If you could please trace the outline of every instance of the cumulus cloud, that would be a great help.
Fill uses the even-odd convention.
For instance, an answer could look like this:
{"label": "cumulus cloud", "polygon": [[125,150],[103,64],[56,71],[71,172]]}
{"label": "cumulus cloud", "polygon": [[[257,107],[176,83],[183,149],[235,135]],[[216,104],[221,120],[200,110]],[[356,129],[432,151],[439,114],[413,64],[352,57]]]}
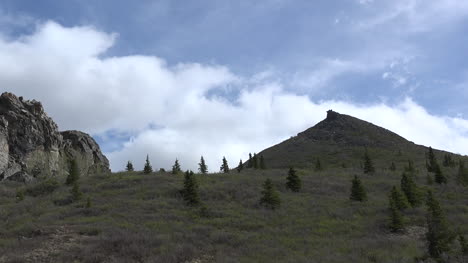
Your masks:
{"label": "cumulus cloud", "polygon": [[[370,105],[359,105],[342,101],[313,101],[307,96],[291,93],[293,89],[271,79],[271,72],[265,72],[249,77],[235,75],[227,67],[216,65],[205,65],[194,63],[182,63],[169,66],[163,59],[152,56],[132,56],[108,57],[105,52],[118,40],[116,35],[102,32],[92,27],[77,27],[67,28],[53,22],[40,24],[34,33],[14,40],[0,38],[0,84],[2,89],[42,101],[47,111],[57,122],[61,129],[79,129],[107,139],[109,144],[114,144],[116,140],[124,140],[123,144],[110,147],[107,153],[113,170],[122,170],[127,160],[132,160],[137,168],[141,168],[147,153],[155,168],[169,168],[177,157],[181,161],[183,168],[195,169],[201,155],[205,157],[211,171],[218,171],[222,156],[226,156],[233,167],[242,158],[246,158],[249,152],[256,152],[288,138],[313,125],[324,118],[329,108],[364,119],[392,130],[415,142],[462,153],[468,149],[468,121],[461,118],[434,116],[409,98],[397,105],[388,105],[381,103]],[[355,67],[342,61],[329,61],[328,66],[347,69]]]}

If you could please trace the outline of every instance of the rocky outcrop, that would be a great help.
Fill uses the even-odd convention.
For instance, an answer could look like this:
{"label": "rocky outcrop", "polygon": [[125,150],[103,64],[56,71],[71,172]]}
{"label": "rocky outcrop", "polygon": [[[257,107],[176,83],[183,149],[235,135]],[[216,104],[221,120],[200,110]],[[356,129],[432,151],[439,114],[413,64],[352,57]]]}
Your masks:
{"label": "rocky outcrop", "polygon": [[[41,103],[34,100],[28,101],[11,93],[3,93],[0,97],[0,179],[10,179],[20,181],[29,181],[33,178],[40,177],[55,176],[66,173],[69,162],[71,158],[77,159],[84,174],[109,171],[109,164],[106,157],[101,152],[99,147],[91,137],[84,133],[72,131],[60,133],[56,124],[44,111]],[[69,134],[79,134],[79,136],[73,136]]]}

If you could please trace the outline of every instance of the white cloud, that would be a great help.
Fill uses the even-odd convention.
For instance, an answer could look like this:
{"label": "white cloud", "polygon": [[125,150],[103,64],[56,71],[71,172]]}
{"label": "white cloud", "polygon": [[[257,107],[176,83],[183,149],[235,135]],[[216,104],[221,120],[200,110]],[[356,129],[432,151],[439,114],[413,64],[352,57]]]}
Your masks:
{"label": "white cloud", "polygon": [[[249,152],[256,152],[288,138],[313,125],[325,117],[326,110],[331,109],[365,119],[397,132],[409,139],[419,143],[463,153],[468,150],[468,122],[464,119],[433,116],[410,99],[393,106],[380,103],[373,105],[355,105],[351,103],[336,101],[313,102],[306,96],[301,96],[285,91],[290,89],[272,80],[274,72],[266,71],[249,78],[234,75],[228,68],[216,65],[204,65],[193,63],[168,65],[158,57],[144,56],[105,57],[106,50],[114,44],[117,36],[101,32],[91,27],[65,28],[53,22],[48,22],[39,26],[34,34],[14,40],[0,39],[0,86],[5,90],[42,101],[47,111],[57,122],[61,129],[79,129],[96,134],[105,134],[108,130],[135,135],[121,149],[107,154],[114,170],[122,169],[128,159],[133,160],[137,168],[142,167],[146,154],[149,154],[155,168],[163,167],[169,168],[177,157],[181,161],[183,168],[195,169],[200,155],[204,155],[211,171],[218,170],[221,158],[226,155],[232,167],[236,165],[240,158],[245,158]],[[316,83],[321,83],[334,76],[332,72],[361,71],[365,65],[338,60],[328,60],[321,80],[319,75]],[[219,96],[215,91],[229,89],[225,87],[237,87],[236,97]]]}

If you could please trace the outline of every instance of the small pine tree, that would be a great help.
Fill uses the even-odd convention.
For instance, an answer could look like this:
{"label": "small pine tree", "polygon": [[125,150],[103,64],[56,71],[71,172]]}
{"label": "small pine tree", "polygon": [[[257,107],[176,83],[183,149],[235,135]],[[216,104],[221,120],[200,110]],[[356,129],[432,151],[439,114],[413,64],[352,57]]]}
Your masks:
{"label": "small pine tree", "polygon": [[208,169],[204,159],[202,155],[200,161],[199,165],[199,169],[198,169],[201,174],[206,174],[208,173]]}
{"label": "small pine tree", "polygon": [[459,234],[459,236],[458,240],[460,244],[462,254],[466,256],[468,256],[468,243],[465,238],[462,234]]}
{"label": "small pine tree", "polygon": [[390,166],[390,170],[392,171],[396,171],[396,166],[394,162],[392,162]]}
{"label": "small pine tree", "polygon": [[262,154],[260,157],[260,169],[265,170],[266,168],[265,159],[264,161],[264,157]]}
{"label": "small pine tree", "polygon": [[260,200],[260,204],[267,208],[271,209],[275,209],[280,207],[281,201],[279,195],[276,191],[274,187],[273,183],[271,179],[267,179],[264,183],[262,193],[261,191],[262,196]]}
{"label": "small pine tree", "polygon": [[249,157],[247,165],[247,168],[252,168],[253,166],[253,159],[252,161],[253,158],[251,153],[249,153]]}
{"label": "small pine tree", "polygon": [[375,172],[375,167],[374,169],[373,163],[368,153],[367,148],[364,155],[364,173],[369,174],[371,174]]}
{"label": "small pine tree", "polygon": [[390,221],[389,227],[392,232],[398,232],[403,230],[404,228],[404,218],[398,207],[395,200],[390,197],[389,203]]}
{"label": "small pine tree", "polygon": [[255,152],[252,158],[252,162],[253,162],[252,166],[254,169],[258,169],[259,167],[258,161],[258,157],[257,156]]}
{"label": "small pine tree", "polygon": [[174,174],[175,175],[180,173],[181,171],[181,169],[178,159],[176,159],[174,165],[172,167],[172,174]]}
{"label": "small pine tree", "polygon": [[225,157],[223,157],[222,162],[222,164],[220,168],[220,171],[224,173],[229,173],[229,168],[228,163]]}
{"label": "small pine tree", "polygon": [[393,186],[393,187],[390,194],[390,199],[391,201],[395,206],[398,210],[403,210],[409,207],[408,201],[406,199],[405,195],[395,186]]}
{"label": "small pine tree", "polygon": [[144,167],[144,171],[143,169],[144,174],[149,174],[153,172],[153,170],[149,160],[149,156],[147,155],[146,161]]}
{"label": "small pine tree", "polygon": [[301,188],[302,184],[301,180],[297,174],[296,175],[296,170],[292,167],[290,167],[288,173],[286,185],[287,188],[294,192],[299,192]]}
{"label": "small pine tree", "polygon": [[236,169],[237,169],[238,173],[240,173],[241,172],[243,168],[243,165],[242,158],[239,163],[239,164]]}
{"label": "small pine tree", "polygon": [[134,171],[134,169],[133,165],[131,161],[128,161],[126,167],[126,171],[130,172]]}
{"label": "small pine tree", "polygon": [[66,185],[71,185],[78,181],[80,174],[77,162],[74,158],[70,163],[69,169],[69,173],[66,179]]}
{"label": "small pine tree", "polygon": [[453,161],[452,155],[448,154],[445,154],[444,157],[443,166],[446,167],[454,167],[456,165],[454,159]]}
{"label": "small pine tree", "polygon": [[73,184],[73,186],[70,192],[71,192],[72,198],[73,201],[77,201],[81,199],[82,195],[82,191],[81,193],[79,186],[79,182],[77,181],[76,180]]}
{"label": "small pine tree", "polygon": [[439,165],[436,165],[435,169],[435,173],[434,178],[435,176],[435,182],[439,184],[447,184],[447,179],[442,172],[442,171]]}
{"label": "small pine tree", "polygon": [[323,168],[321,163],[320,158],[317,158],[315,164],[315,171],[322,171]]}
{"label": "small pine tree", "polygon": [[421,200],[418,187],[417,186],[412,177],[405,172],[402,174],[401,183],[401,188],[407,199],[409,203],[412,207],[416,207],[420,205],[421,204]]}
{"label": "small pine tree", "polygon": [[433,150],[432,147],[429,147],[429,150],[427,154],[427,165],[426,163],[427,171],[430,172],[436,172],[436,168],[438,165],[437,160],[436,158]]}
{"label": "small pine tree", "polygon": [[185,202],[189,205],[193,206],[198,205],[201,203],[198,192],[198,185],[195,177],[193,172],[188,170],[185,172],[183,188],[181,191],[181,193]]}
{"label": "small pine tree", "polygon": [[363,186],[361,180],[357,177],[359,176],[355,175],[352,181],[352,183],[350,199],[354,201],[358,201],[362,202],[367,200],[367,194]]}
{"label": "small pine tree", "polygon": [[428,191],[428,195],[426,204],[427,206],[427,220],[428,230],[426,234],[429,255],[433,258],[440,259],[442,255],[450,250],[451,234],[450,234],[443,210],[441,208],[439,202],[435,198],[432,193],[432,191]]}

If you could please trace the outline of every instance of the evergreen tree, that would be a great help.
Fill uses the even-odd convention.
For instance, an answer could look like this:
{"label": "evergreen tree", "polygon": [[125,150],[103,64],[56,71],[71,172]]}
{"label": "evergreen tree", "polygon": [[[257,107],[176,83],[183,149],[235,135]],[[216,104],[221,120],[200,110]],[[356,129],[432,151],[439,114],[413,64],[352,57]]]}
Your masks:
{"label": "evergreen tree", "polygon": [[398,232],[403,230],[404,228],[404,219],[402,214],[396,202],[396,200],[392,199],[392,195],[391,194],[389,201],[390,222],[389,226],[391,231],[394,232]]}
{"label": "evergreen tree", "polygon": [[258,169],[259,167],[258,162],[258,158],[256,154],[255,152],[252,158],[252,162],[253,162],[252,166],[254,169]]}
{"label": "evergreen tree", "polygon": [[390,170],[392,171],[396,171],[396,166],[394,162],[392,162],[390,166]]}
{"label": "evergreen tree", "polygon": [[249,157],[247,165],[247,168],[252,168],[253,166],[252,154],[250,153],[249,152]]}
{"label": "evergreen tree", "polygon": [[462,234],[460,234],[458,239],[460,244],[462,254],[466,256],[468,256],[468,243],[465,238]]}
{"label": "evergreen tree", "polygon": [[290,167],[287,178],[286,187],[292,191],[295,192],[299,192],[301,188],[302,184],[301,180],[297,174],[296,173],[295,169],[292,167]]}
{"label": "evergreen tree", "polygon": [[80,174],[77,162],[74,158],[70,163],[69,169],[69,173],[66,179],[66,185],[71,185],[78,181]]}
{"label": "evergreen tree", "polygon": [[264,161],[264,157],[262,154],[260,157],[260,169],[265,170],[266,168],[265,159]]}
{"label": "evergreen tree", "polygon": [[77,201],[81,199],[82,195],[82,193],[79,188],[79,183],[78,181],[74,181],[73,184],[73,186],[71,190],[72,199],[75,201]]}
{"label": "evergreen tree", "polygon": [[185,172],[183,189],[181,191],[183,198],[188,205],[197,205],[201,203],[198,192],[198,185],[195,177],[193,172],[188,170]]}
{"label": "evergreen tree", "polygon": [[176,159],[174,165],[172,167],[172,174],[177,175],[175,174],[179,174],[182,171],[179,163],[178,159]]}
{"label": "evergreen tree", "polygon": [[451,237],[445,217],[439,203],[435,198],[432,193],[432,191],[428,191],[427,206],[427,219],[428,231],[426,235],[427,242],[429,255],[433,258],[440,259],[443,254],[449,251],[450,247]]}
{"label": "evergreen tree", "polygon": [[361,180],[357,177],[359,176],[355,175],[352,181],[352,183],[350,199],[354,201],[361,201],[359,202],[366,201],[367,199],[367,194],[363,186]]}
{"label": "evergreen tree", "polygon": [[441,169],[439,165],[436,165],[435,169],[434,173],[435,171],[435,182],[439,184],[447,184],[447,179],[443,174]]}
{"label": "evergreen tree", "polygon": [[143,171],[144,173],[145,174],[149,174],[153,172],[153,170],[149,160],[149,156],[147,155],[146,161],[144,167]]}
{"label": "evergreen tree", "polygon": [[319,158],[317,158],[315,164],[315,171],[322,171],[323,168],[321,162]]}
{"label": "evergreen tree", "polygon": [[16,199],[18,202],[23,201],[25,197],[24,190],[17,189],[16,192]]}
{"label": "evergreen tree", "polygon": [[199,172],[202,174],[206,174],[208,173],[208,169],[204,159],[202,155],[200,160],[199,167]]}
{"label": "evergreen tree", "polygon": [[238,173],[240,173],[242,171],[243,167],[242,158],[239,163],[239,164],[236,169],[237,169]]}
{"label": "evergreen tree", "polygon": [[220,168],[220,171],[224,173],[229,173],[229,168],[228,163],[225,157],[223,157],[222,162],[222,164]]}
{"label": "evergreen tree", "polygon": [[427,171],[430,172],[436,172],[436,168],[438,165],[437,160],[436,158],[433,150],[432,147],[429,147],[429,150],[427,154],[427,162],[426,167],[427,165]]}
{"label": "evergreen tree", "polygon": [[281,201],[279,195],[275,189],[273,183],[271,179],[267,179],[264,183],[262,193],[261,191],[262,196],[260,200],[260,204],[270,209],[275,209],[280,207]]}
{"label": "evergreen tree", "polygon": [[461,159],[459,162],[459,168],[457,174],[457,183],[464,186],[468,186],[468,172],[464,165],[464,163]]}
{"label": "evergreen tree", "polygon": [[133,165],[131,161],[128,161],[126,167],[126,171],[130,172],[134,171],[134,169]]}
{"label": "evergreen tree", "polygon": [[416,207],[420,205],[421,201],[418,187],[414,181],[412,176],[409,176],[405,171],[402,175],[401,182],[401,188],[407,199],[409,203],[412,207]]}
{"label": "evergreen tree", "polygon": [[403,193],[395,186],[394,185],[391,191],[390,198],[390,199],[398,210],[403,210],[409,207],[409,205]]}
{"label": "evergreen tree", "polygon": [[369,174],[374,173],[375,171],[375,167],[374,169],[373,163],[368,153],[367,148],[364,155],[364,173]]}

